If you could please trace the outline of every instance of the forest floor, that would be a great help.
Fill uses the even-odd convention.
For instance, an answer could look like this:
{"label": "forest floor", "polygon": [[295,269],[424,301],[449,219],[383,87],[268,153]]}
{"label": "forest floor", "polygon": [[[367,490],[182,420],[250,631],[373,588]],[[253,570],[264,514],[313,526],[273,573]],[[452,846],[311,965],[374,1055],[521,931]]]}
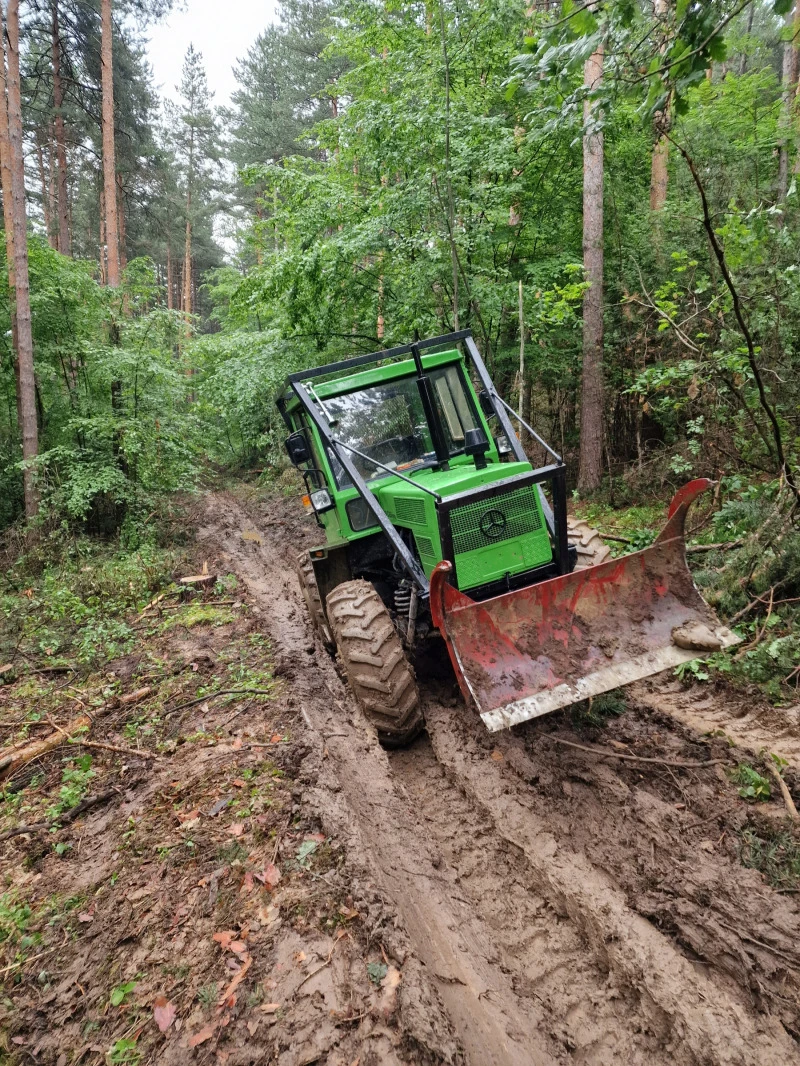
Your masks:
{"label": "forest floor", "polygon": [[[292,499],[244,488],[209,494],[186,509],[185,526],[196,532],[182,571],[218,577],[188,599],[175,592],[137,612],[135,648],[96,677],[22,676],[0,688],[0,737],[50,729],[66,698],[96,719],[76,759],[65,761],[63,746],[7,783],[0,815],[0,853],[0,1064],[188,1063],[371,1066],[398,1064],[740,1066],[800,1063],[800,842],[773,780],[772,797],[755,805],[742,796],[736,768],[763,765],[763,748],[786,759],[785,780],[800,800],[800,728],[796,709],[782,711],[726,688],[686,686],[667,674],[631,690],[608,718],[565,711],[493,736],[463,703],[446,659],[434,646],[418,664],[428,731],[404,751],[383,751],[308,623],[292,565],[298,548],[315,540],[315,528]],[[565,741],[661,761],[623,761],[567,746]],[[718,760],[698,771],[668,762]],[[49,829],[81,802],[77,818]],[[38,715],[29,722],[34,683]]]}

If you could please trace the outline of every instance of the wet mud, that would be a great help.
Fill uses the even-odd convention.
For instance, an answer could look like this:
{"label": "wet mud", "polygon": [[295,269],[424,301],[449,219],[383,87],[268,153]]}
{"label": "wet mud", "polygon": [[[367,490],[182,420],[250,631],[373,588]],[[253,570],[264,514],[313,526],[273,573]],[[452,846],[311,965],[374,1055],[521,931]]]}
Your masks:
{"label": "wet mud", "polygon": [[[709,737],[691,721],[671,712],[669,691],[662,707],[654,707],[663,678],[637,689],[624,714],[599,729],[564,711],[492,736],[459,694],[444,649],[433,647],[417,662],[428,732],[406,751],[383,752],[329,657],[310,629],[293,568],[295,550],[318,536],[293,501],[216,495],[204,500],[199,537],[243,580],[264,631],[269,635],[284,683],[286,708],[302,720],[313,755],[308,761],[306,795],[322,825],[341,840],[375,915],[374,933],[401,974],[394,1046],[401,1061],[505,1066],[538,1063],[800,1064],[800,921],[795,894],[781,892],[740,862],[741,831],[755,818],[725,771],[749,754],[724,738]],[[720,760],[703,769],[619,761],[561,745],[558,739],[668,762]],[[758,816],[782,826],[780,799]],[[261,543],[241,536],[255,527]]]}

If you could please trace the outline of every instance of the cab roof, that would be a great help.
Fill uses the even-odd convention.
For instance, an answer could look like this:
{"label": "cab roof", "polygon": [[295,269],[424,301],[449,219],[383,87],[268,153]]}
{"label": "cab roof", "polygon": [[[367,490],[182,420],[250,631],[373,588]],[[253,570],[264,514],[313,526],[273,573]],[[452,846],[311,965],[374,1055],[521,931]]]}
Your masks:
{"label": "cab roof", "polygon": [[[281,395],[287,410],[292,410],[300,403],[290,386],[293,381],[313,386],[313,394],[321,399],[361,390],[375,385],[400,379],[416,373],[416,367],[413,359],[404,359],[399,362],[387,363],[351,373],[345,373],[342,364],[331,364],[330,373],[340,375],[326,380],[319,380],[325,375],[326,367],[321,367],[311,371],[298,371],[287,378]],[[465,362],[462,355],[456,348],[449,350],[421,355],[423,369],[433,369],[442,365]]]}

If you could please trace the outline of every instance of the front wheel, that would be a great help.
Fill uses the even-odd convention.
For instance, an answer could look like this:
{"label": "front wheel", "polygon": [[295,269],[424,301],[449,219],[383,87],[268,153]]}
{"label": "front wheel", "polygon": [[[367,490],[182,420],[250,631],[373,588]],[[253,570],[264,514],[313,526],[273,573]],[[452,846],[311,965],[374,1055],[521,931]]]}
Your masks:
{"label": "front wheel", "polygon": [[375,726],[381,743],[388,747],[398,747],[409,743],[422,728],[423,720],[413,668],[406,657],[402,641],[382,600],[372,585],[363,580],[350,580],[336,587],[327,597],[327,613],[343,666],[354,694],[366,715]]}
{"label": "front wheel", "polygon": [[577,554],[577,560],[575,570],[581,570],[605,562],[610,556],[610,548],[604,543],[600,534],[584,520],[568,515],[568,541],[576,546]]}
{"label": "front wheel", "polygon": [[296,557],[296,571],[312,625],[319,634],[326,649],[332,653],[334,649],[334,640],[323,608],[321,596],[312,561],[308,551],[303,549]]}

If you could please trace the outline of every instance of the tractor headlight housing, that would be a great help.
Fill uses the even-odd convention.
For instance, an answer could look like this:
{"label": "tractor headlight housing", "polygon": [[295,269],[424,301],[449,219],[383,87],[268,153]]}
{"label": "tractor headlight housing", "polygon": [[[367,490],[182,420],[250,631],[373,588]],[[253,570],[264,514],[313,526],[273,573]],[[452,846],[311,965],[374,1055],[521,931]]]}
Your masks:
{"label": "tractor headlight housing", "polygon": [[330,510],[334,505],[329,492],[325,487],[312,492],[309,497],[311,504],[315,512],[320,513]]}
{"label": "tractor headlight housing", "polygon": [[510,455],[513,452],[509,440],[505,434],[502,434],[497,437],[495,442],[500,456]]}

